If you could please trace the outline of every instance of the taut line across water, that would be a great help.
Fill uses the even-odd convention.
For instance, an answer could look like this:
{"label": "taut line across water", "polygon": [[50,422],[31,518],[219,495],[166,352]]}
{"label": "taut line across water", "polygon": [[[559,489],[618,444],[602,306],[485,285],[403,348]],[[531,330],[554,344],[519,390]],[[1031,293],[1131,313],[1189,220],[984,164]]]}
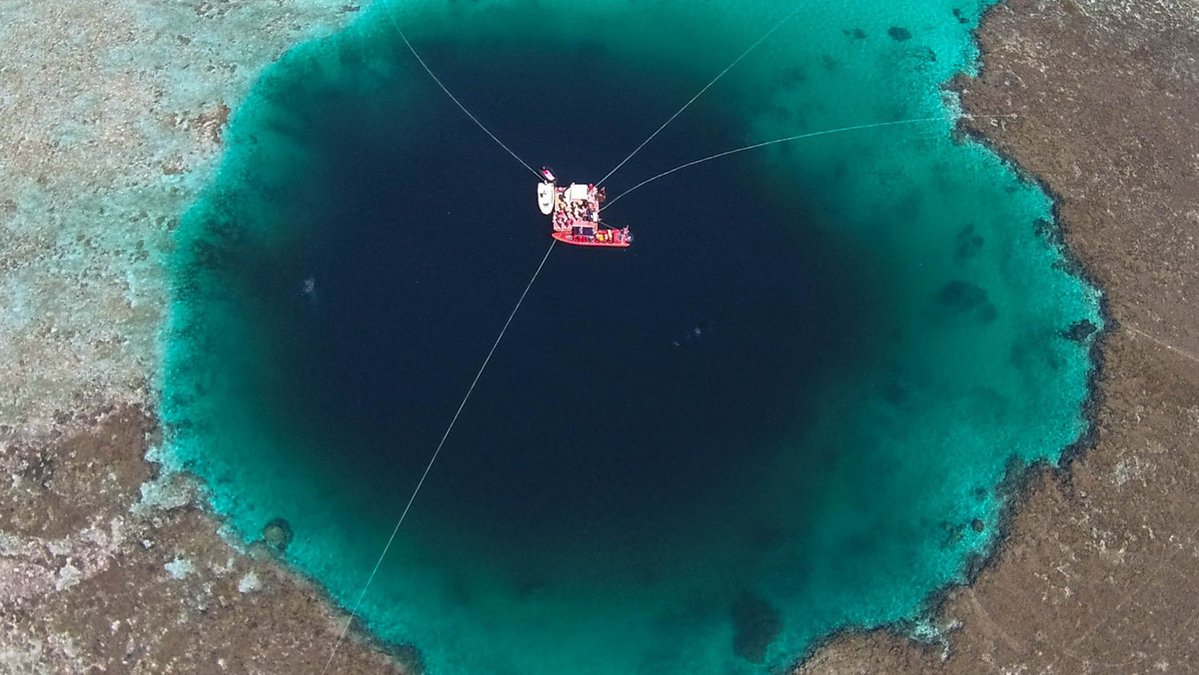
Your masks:
{"label": "taut line across water", "polygon": [[553,238],[542,259],[513,308],[471,383],[429,460],[406,505],[396,523],[389,537],[341,630],[323,670],[322,675],[327,672],[369,588],[384,560],[426,479],[474,390],[520,307],[542,270],[557,241]]}
{"label": "taut line across water", "polygon": [[[607,209],[624,196],[650,183],[684,169],[730,155],[777,144],[810,138],[847,132],[907,124],[926,123],[945,121],[947,117],[927,117],[856,125],[806,133],[757,143],[725,151],[685,163],[646,179],[629,188],[607,201],[600,211]],[[1016,114],[998,114],[996,115],[961,115],[965,119],[980,118],[1014,118]]]}
{"label": "taut line across water", "polygon": [[803,5],[799,5],[785,16],[743,52],[709,82],[619,163],[596,183],[597,187],[601,185],[624,165],[711,87],[750,53],[767,39],[801,9]]}
{"label": "taut line across water", "polygon": [[518,155],[502,141],[462,104],[458,98],[450,91],[426,63],[409,40],[396,21],[390,9],[385,7],[384,11],[404,43],[425,71],[451,100],[482,130],[494,141],[529,171],[540,179],[540,174],[527,162]]}

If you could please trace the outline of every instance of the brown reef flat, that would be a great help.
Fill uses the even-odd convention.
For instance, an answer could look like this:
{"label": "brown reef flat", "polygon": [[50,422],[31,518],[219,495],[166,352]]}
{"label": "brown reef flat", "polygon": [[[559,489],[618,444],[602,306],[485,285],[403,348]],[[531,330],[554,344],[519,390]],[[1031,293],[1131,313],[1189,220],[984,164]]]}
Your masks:
{"label": "brown reef flat", "polygon": [[990,10],[979,32],[984,62],[979,78],[957,82],[966,112],[1012,111],[1019,117],[971,129],[1047,187],[1055,195],[1065,241],[1088,275],[1105,290],[1110,327],[1100,346],[1102,366],[1097,382],[1094,438],[1059,471],[1033,472],[1007,526],[1007,537],[972,585],[948,591],[937,618],[942,637],[922,646],[891,630],[846,635],[823,646],[796,673],[1199,673],[1199,389],[1199,4],[1161,0],[1131,2],[1010,0]]}

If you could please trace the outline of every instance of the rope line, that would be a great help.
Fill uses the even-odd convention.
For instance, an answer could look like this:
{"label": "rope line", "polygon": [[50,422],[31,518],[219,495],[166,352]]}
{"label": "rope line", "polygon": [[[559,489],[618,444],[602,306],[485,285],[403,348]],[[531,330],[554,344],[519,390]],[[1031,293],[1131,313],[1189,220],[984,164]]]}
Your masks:
{"label": "rope line", "polygon": [[554,238],[542,259],[508,317],[471,383],[432,455],[394,527],[389,537],[340,632],[321,675],[327,673],[336,654],[369,589],[426,479],[487,366],[526,297],[541,272],[557,241]]}
{"label": "rope line", "polygon": [[675,119],[728,72],[798,12],[802,6],[793,10],[756,41],[689,100],[617,165],[595,184],[600,186],[643,148]]}
{"label": "rope line", "polygon": [[[685,163],[644,180],[610,199],[600,210],[606,210],[624,196],[650,183],[687,168],[723,157],[772,145],[815,137],[868,129],[908,124],[925,123],[937,121],[947,121],[951,118],[939,117],[918,118],[857,125],[806,133],[757,143],[725,151]],[[969,119],[979,117],[989,118],[1014,117],[1014,113],[1002,115],[965,115],[961,117]]]}
{"label": "rope line", "polygon": [[449,98],[457,105],[460,110],[495,142],[529,171],[540,179],[541,175],[494,134],[473,114],[463,105],[460,101],[445,85],[431,69],[416,50],[398,24],[392,11],[388,7],[385,11],[391,23],[411,53],[426,72]]}

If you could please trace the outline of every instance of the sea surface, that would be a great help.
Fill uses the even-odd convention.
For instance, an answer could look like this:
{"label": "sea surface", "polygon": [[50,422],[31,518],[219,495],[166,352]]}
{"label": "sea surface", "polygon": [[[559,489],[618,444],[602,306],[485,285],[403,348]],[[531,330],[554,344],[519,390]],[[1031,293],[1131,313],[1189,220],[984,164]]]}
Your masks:
{"label": "sea surface", "polygon": [[758,141],[850,126],[922,118],[935,120],[830,134],[733,155],[670,175],[624,197],[603,215],[637,237],[628,251],[556,247],[481,379],[361,605],[360,618],[375,635],[419,655],[432,675],[597,675],[776,672],[834,631],[896,623],[925,638],[930,599],[994,545],[1006,477],[1035,461],[1056,462],[1085,429],[1092,331],[1101,325],[1097,291],[1076,275],[1056,239],[1050,199],[991,151],[954,133],[956,104],[943,83],[977,64],[971,33],[987,3],[932,0],[889,2],[405,2],[380,0],[336,36],[298,46],[268,69],[231,121],[222,169],[179,227],[162,389],[168,449],[180,466],[203,477],[233,536],[252,542],[282,518],[292,536],[282,555],[346,606],[353,605],[426,463],[493,341],[549,244],[549,222],[536,210],[535,178],[461,113],[407,52],[396,24],[464,105],[534,168],[549,164],[564,181],[597,181],[730,62],[792,10],[800,9],[606,183],[610,198],[647,177],[691,160]]}

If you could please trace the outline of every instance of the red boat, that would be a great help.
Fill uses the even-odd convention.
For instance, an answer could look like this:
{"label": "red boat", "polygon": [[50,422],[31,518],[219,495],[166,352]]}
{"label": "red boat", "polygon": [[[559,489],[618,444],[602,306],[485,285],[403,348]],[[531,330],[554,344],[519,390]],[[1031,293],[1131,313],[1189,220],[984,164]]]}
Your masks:
{"label": "red boat", "polygon": [[542,213],[551,217],[553,238],[564,243],[580,246],[628,248],[631,244],[632,237],[627,228],[614,228],[599,220],[600,206],[604,199],[604,190],[592,184],[571,184],[565,187],[558,186],[554,175],[548,168],[541,171],[544,180],[537,188],[539,207]]}

